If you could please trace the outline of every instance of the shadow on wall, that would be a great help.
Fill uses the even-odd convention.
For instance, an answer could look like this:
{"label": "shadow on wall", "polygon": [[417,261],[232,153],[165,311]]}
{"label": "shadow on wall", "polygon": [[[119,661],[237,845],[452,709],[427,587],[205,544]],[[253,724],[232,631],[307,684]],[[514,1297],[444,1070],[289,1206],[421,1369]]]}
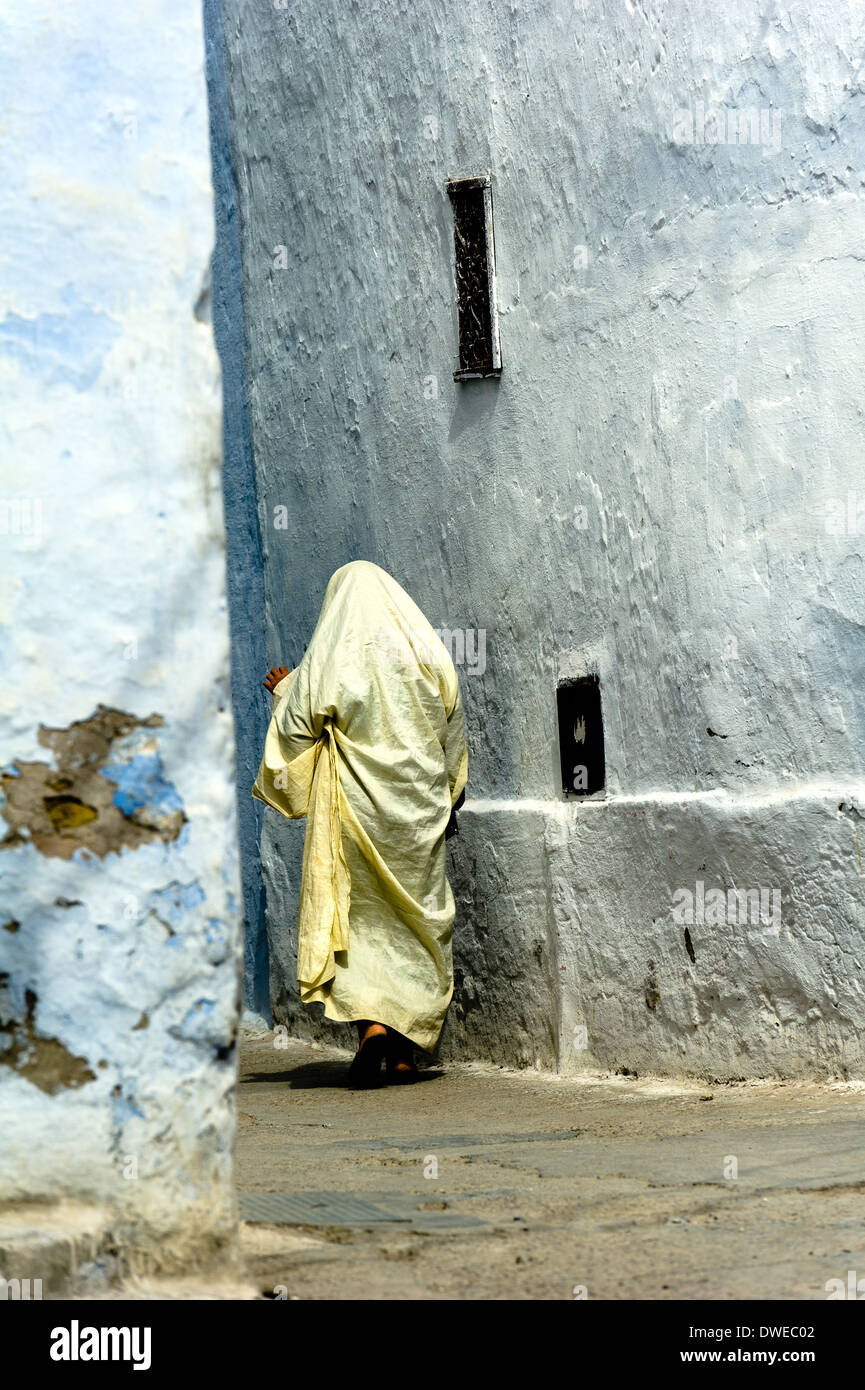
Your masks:
{"label": "shadow on wall", "polygon": [[269,700],[262,698],[261,680],[267,668],[264,622],[265,607],[261,541],[248,409],[238,208],[231,149],[221,0],[204,0],[204,18],[212,168],[215,203],[215,244],[212,263],[214,336],[222,368],[223,402],[223,488],[225,519],[227,584],[231,645],[231,691],[235,730],[237,803],[244,915],[244,1007],[270,1021],[270,983],[260,851],[263,806],[251,798],[251,787],[258,769],[269,716]]}

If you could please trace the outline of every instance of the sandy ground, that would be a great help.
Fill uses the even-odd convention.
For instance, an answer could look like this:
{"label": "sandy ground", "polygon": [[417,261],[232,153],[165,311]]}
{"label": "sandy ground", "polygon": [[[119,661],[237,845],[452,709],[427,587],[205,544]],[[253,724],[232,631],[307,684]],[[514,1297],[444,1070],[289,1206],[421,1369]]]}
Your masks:
{"label": "sandy ground", "polygon": [[755,1083],[716,1086],[633,1077],[566,1078],[471,1065],[427,1071],[416,1086],[353,1093],[346,1086],[347,1055],[292,1041],[282,1049],[266,1034],[243,1045],[238,1106],[238,1187],[240,1194],[299,1193],[306,1206],[289,1225],[246,1219],[241,1232],[250,1282],[269,1298],[486,1299],[827,1299],[826,1281],[865,1273],[865,1086]]}

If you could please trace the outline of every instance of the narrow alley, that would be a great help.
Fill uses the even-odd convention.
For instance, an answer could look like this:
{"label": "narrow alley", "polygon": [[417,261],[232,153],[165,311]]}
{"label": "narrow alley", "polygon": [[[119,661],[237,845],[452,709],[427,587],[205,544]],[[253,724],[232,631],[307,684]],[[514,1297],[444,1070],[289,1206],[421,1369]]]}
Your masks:
{"label": "narrow alley", "polygon": [[354,1093],[344,1084],[350,1055],[267,1034],[244,1043],[238,1104],[238,1178],[242,1242],[249,1274],[265,1297],[311,1299],[823,1299],[865,1263],[863,1083],[795,1084],[752,1082],[718,1085],[627,1076],[570,1078],[470,1064],[426,1071],[418,1085]]}

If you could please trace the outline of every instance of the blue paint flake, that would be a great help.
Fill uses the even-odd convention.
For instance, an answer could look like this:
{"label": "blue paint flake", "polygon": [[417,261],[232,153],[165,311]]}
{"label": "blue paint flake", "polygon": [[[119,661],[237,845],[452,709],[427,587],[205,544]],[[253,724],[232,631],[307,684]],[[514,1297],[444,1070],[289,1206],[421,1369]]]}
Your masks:
{"label": "blue paint flake", "polygon": [[133,755],[130,761],[111,763],[100,769],[101,774],[117,786],[112,801],[128,819],[141,818],[141,812],[146,809],[149,819],[161,820],[170,818],[183,810],[182,800],[173,785],[164,778],[161,760],[158,752],[141,752]]}

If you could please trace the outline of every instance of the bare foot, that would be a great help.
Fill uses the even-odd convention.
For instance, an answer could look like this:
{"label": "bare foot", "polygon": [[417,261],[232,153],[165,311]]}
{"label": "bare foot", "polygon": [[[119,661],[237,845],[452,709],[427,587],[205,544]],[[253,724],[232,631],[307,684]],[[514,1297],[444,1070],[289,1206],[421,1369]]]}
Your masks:
{"label": "bare foot", "polygon": [[385,1026],[377,1022],[362,1020],[357,1023],[359,1035],[359,1045],[358,1052],[369,1037],[387,1035],[387,1030]]}

